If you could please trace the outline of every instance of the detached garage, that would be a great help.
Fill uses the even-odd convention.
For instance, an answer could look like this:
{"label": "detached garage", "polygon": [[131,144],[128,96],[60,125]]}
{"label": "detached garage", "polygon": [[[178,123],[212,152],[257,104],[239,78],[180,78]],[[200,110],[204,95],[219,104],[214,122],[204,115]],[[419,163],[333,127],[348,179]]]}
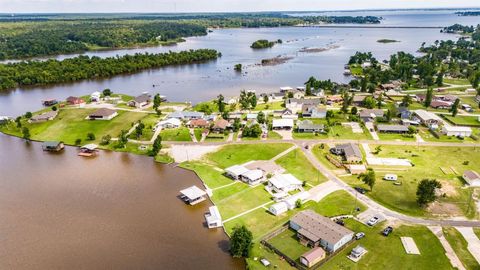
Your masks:
{"label": "detached garage", "polygon": [[470,127],[452,126],[444,125],[442,128],[442,133],[446,135],[447,136],[453,136],[470,137],[472,134],[472,130]]}

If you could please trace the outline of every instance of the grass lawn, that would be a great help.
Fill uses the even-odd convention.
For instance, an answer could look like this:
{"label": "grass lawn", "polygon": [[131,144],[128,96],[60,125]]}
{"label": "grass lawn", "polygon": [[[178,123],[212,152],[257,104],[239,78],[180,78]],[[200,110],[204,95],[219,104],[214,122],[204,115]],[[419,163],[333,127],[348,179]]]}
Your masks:
{"label": "grass lawn", "polygon": [[201,141],[203,129],[199,128],[195,128],[194,131],[195,137],[199,143],[200,139]]}
{"label": "grass lawn", "polygon": [[168,164],[174,162],[174,159],[168,155],[166,154],[158,154],[155,158],[155,160],[156,162]]}
{"label": "grass lawn", "polygon": [[279,143],[275,144],[248,144],[228,145],[224,146],[218,151],[207,155],[207,158],[220,166],[218,167],[225,168],[238,164],[242,164],[248,161],[255,160],[269,160],[292,146],[291,144],[285,143]]}
{"label": "grass lawn", "polygon": [[444,78],[443,82],[447,84],[460,85],[465,85],[469,86],[471,85],[469,80],[465,79],[458,79],[448,78]]}
{"label": "grass lawn", "polygon": [[125,148],[116,148],[117,142],[113,141],[112,141],[107,145],[103,145],[105,146],[100,145],[99,148],[104,149],[110,150],[118,152],[127,152],[139,155],[148,155],[149,151],[151,148],[151,146],[146,146],[148,147],[144,150],[139,149],[140,145],[141,144],[131,143],[130,142],[126,144]]}
{"label": "grass lawn", "polygon": [[276,163],[286,169],[288,173],[291,173],[301,181],[306,181],[310,184],[314,186],[326,181],[327,180],[324,175],[319,172],[308,160],[300,149],[295,149],[287,154],[276,161]]}
{"label": "grass lawn", "polygon": [[[394,210],[416,216],[429,215],[431,214],[418,206],[416,202],[416,190],[419,182],[423,179],[436,179],[442,183],[447,196],[440,198],[441,202],[451,205],[458,210],[458,215],[464,215],[470,218],[476,217],[474,202],[469,199],[472,193],[471,189],[463,189],[463,183],[459,176],[466,170],[476,168],[480,161],[480,149],[467,147],[424,147],[402,146],[392,146],[382,145],[381,150],[377,157],[405,158],[410,160],[416,166],[399,168],[397,167],[375,166],[377,178],[373,191],[367,193],[371,198]],[[396,185],[389,181],[380,180],[385,173],[393,173],[397,174],[399,178],[400,186]],[[366,187],[355,177],[349,176],[341,178],[352,186],[359,186]],[[471,202],[469,206],[466,202]],[[376,146],[369,146],[373,148]]]}
{"label": "grass lawn", "polygon": [[250,186],[249,185],[239,181],[234,182],[232,181],[234,184],[224,187],[216,189],[213,192],[212,200],[215,202],[220,201],[233,195],[237,193],[250,188]]}
{"label": "grass lawn", "polygon": [[295,139],[303,140],[308,139],[313,139],[311,140],[318,139],[324,139],[328,138],[328,135],[323,133],[306,133],[292,132],[292,137]]}
{"label": "grass lawn", "polygon": [[387,133],[383,133],[377,132],[378,136],[379,136],[380,140],[397,141],[416,141],[416,139],[414,135],[411,135],[411,136],[407,134],[403,135],[401,134]]}
{"label": "grass lawn", "polygon": [[320,162],[329,169],[331,170],[335,170],[339,169],[329,161],[328,162],[327,158],[324,156],[329,153],[329,148],[325,143],[323,150],[321,147],[322,144],[319,144],[312,147],[312,151],[313,153]]}
{"label": "grass lawn", "polygon": [[[23,126],[30,128],[31,138],[35,140],[46,141],[53,140],[62,141],[68,144],[73,145],[77,139],[81,139],[83,143],[87,143],[86,139],[88,133],[93,133],[97,139],[92,141],[88,141],[88,143],[99,143],[103,135],[110,135],[115,138],[119,135],[121,130],[127,130],[131,128],[133,123],[144,118],[147,114],[134,112],[118,111],[118,115],[111,120],[105,121],[101,120],[93,121],[84,119],[96,109],[67,109],[60,111],[58,115],[54,120],[41,123],[28,123],[23,120]],[[20,129],[10,128],[6,132],[11,132],[15,135],[20,135]]]}
{"label": "grass lawn", "polygon": [[[330,217],[342,215],[349,215],[355,212],[358,214],[366,210],[365,205],[358,201],[356,202],[354,197],[350,195],[350,194],[343,190],[339,190],[332,193],[328,195],[319,202],[318,203],[312,202],[306,203],[305,208],[311,209],[324,216]],[[354,211],[356,207],[360,208],[359,212]]]}
{"label": "grass lawn", "polygon": [[289,229],[267,241],[287,256],[294,260],[299,261],[299,257],[311,249],[301,244],[300,244],[296,236],[296,231]]}
{"label": "grass lawn", "polygon": [[213,200],[218,207],[224,220],[252,209],[268,202],[272,202],[270,194],[266,191],[264,185],[260,185],[252,188],[250,187],[223,199],[217,201]]}
{"label": "grass lawn", "polygon": [[[422,127],[418,129],[418,131],[420,135],[425,141],[434,142],[446,142],[461,143],[465,142],[466,143],[470,143],[475,142],[474,140],[469,137],[462,139],[458,138],[454,136],[448,136],[440,134],[439,133],[439,138],[437,138],[426,128]],[[472,131],[475,133],[475,130]]]}
{"label": "grass lawn", "polygon": [[[387,269],[391,270],[416,269],[453,269],[440,242],[432,232],[425,227],[421,226],[409,226],[403,225],[399,227],[394,227],[394,231],[389,237],[385,237],[380,234],[381,227],[377,226],[373,228],[364,225],[349,218],[346,222],[346,226],[356,232],[362,231],[367,235],[360,240],[346,248],[329,261],[322,265],[321,269],[329,269],[333,270],[344,269],[358,269],[381,270]],[[410,255],[406,254],[400,239],[401,236],[405,236],[412,237],[420,251],[421,255]],[[359,244],[366,248],[368,251],[356,264],[346,257],[357,244]]]}
{"label": "grass lawn", "polygon": [[357,64],[354,64],[350,65],[350,70],[352,74],[353,75],[358,76],[363,75],[363,70],[361,66]]}
{"label": "grass lawn", "polygon": [[[144,125],[145,125],[145,130],[144,128],[143,133],[138,140],[144,141],[148,141],[153,137],[154,133],[153,129],[155,125],[159,120],[158,116],[155,114],[149,114],[141,120]],[[132,137],[133,139],[134,135],[132,132]]]}
{"label": "grass lawn", "polygon": [[185,127],[180,127],[182,128],[170,129],[161,130],[160,135],[161,136],[163,141],[191,141],[191,137],[189,131],[189,129]]}
{"label": "grass lawn", "polygon": [[478,116],[466,116],[458,115],[455,117],[450,116],[452,115],[444,115],[443,117],[454,123],[456,125],[478,126],[480,127],[480,123],[479,118]]}
{"label": "grass lawn", "polygon": [[480,227],[475,227],[477,228],[473,228],[474,232],[480,240]]}
{"label": "grass lawn", "polygon": [[[266,268],[262,263],[261,265],[260,259],[264,258],[268,260],[271,264],[274,269],[290,270],[294,270],[297,268],[291,267],[287,262],[272,251],[267,248],[259,243],[254,243],[253,247],[250,253],[250,257],[246,259],[247,269],[252,270],[265,270]],[[257,257],[257,260],[252,259]]]}
{"label": "grass lawn", "polygon": [[363,140],[367,140],[372,139],[368,131],[365,128],[363,133],[353,133],[352,129],[349,127],[340,125],[330,126],[330,130],[328,134],[329,138],[340,139],[344,139]]}
{"label": "grass lawn", "polygon": [[267,137],[269,139],[275,140],[275,139],[277,140],[282,139],[282,136],[276,132],[274,131],[269,131]]}
{"label": "grass lawn", "polygon": [[473,256],[468,250],[468,244],[467,242],[459,231],[452,227],[444,227],[443,232],[445,237],[452,247],[464,266],[469,270],[475,270],[480,269],[480,265]]}
{"label": "grass lawn", "polygon": [[230,184],[232,183],[232,179],[228,178],[223,175],[223,171],[216,170],[213,166],[199,162],[185,162],[180,164],[180,167],[191,170],[195,171],[200,178],[208,187],[212,189]]}
{"label": "grass lawn", "polygon": [[254,110],[257,111],[274,110],[280,110],[284,109],[283,103],[285,103],[282,101],[278,101],[276,102],[272,102],[266,103],[268,104],[262,103],[257,105]]}

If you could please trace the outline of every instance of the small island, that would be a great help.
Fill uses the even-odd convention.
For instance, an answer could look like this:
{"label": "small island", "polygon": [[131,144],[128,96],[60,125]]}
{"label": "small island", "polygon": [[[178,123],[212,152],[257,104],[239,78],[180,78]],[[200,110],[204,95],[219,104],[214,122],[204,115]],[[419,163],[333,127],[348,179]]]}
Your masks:
{"label": "small island", "polygon": [[283,41],[280,39],[279,39],[276,41],[270,41],[263,39],[262,40],[258,40],[252,43],[252,44],[250,47],[253,49],[259,49],[270,48],[274,46],[276,44],[281,44]]}
{"label": "small island", "polygon": [[380,39],[376,41],[379,43],[394,43],[399,42],[401,41],[390,39]]}

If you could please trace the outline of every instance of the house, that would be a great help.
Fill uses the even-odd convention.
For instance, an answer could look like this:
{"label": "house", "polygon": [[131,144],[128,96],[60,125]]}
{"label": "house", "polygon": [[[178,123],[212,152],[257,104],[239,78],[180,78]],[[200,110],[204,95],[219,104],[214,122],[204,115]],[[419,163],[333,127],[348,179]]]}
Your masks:
{"label": "house", "polygon": [[222,219],[219,211],[217,207],[218,206],[212,206],[210,207],[209,208],[209,212],[205,214],[205,217],[207,225],[209,229],[215,228],[222,227]]}
{"label": "house", "polygon": [[230,127],[230,123],[226,120],[222,118],[222,119],[217,120],[214,124],[212,128],[212,130],[213,132],[222,133],[228,128]]}
{"label": "house", "polygon": [[229,121],[233,121],[237,119],[241,120],[243,117],[243,113],[239,112],[232,112],[234,113],[229,113],[228,115],[228,119]]}
{"label": "house", "polygon": [[261,96],[263,99],[263,96],[268,96],[269,101],[271,102],[275,102],[282,101],[284,99],[285,95],[284,93],[276,92],[274,93],[266,94],[262,94]]}
{"label": "house", "polygon": [[204,113],[200,112],[190,111],[175,111],[177,112],[173,112],[168,115],[167,114],[167,118],[176,118],[180,120],[187,120],[201,119],[204,117]]}
{"label": "house", "polygon": [[274,215],[277,216],[290,210],[294,209],[298,206],[296,204],[298,200],[302,203],[304,203],[310,199],[311,195],[308,191],[304,191],[291,195],[279,202],[270,206],[268,211]]}
{"label": "house", "polygon": [[476,171],[470,170],[468,170],[463,173],[463,179],[471,186],[480,186],[480,176]]}
{"label": "house", "polygon": [[283,110],[278,110],[273,112],[274,117],[280,117],[284,119],[298,119],[298,115],[293,113],[293,111],[289,109],[285,109]]}
{"label": "house", "polygon": [[64,149],[64,143],[60,141],[61,142],[55,141],[47,141],[43,143],[42,146],[43,151],[56,152],[58,152]]}
{"label": "house", "polygon": [[265,178],[264,173],[262,170],[256,169],[254,170],[249,170],[246,172],[241,174],[241,180],[246,183],[250,185],[255,185],[261,183],[264,179]]}
{"label": "house", "polygon": [[281,93],[285,93],[293,91],[293,88],[291,87],[285,86],[287,87],[281,87],[280,90]]}
{"label": "house", "polygon": [[331,95],[333,96],[328,96],[327,99],[327,105],[330,105],[334,103],[339,103],[343,101],[343,99],[341,95]]}
{"label": "house", "polygon": [[207,121],[215,121],[218,115],[216,114],[211,114],[209,115],[204,115],[203,119]]}
{"label": "house", "polygon": [[326,252],[320,247],[317,247],[312,249],[300,256],[300,262],[304,265],[308,267],[312,267],[319,262],[323,260],[326,256]]}
{"label": "house", "polygon": [[285,129],[289,130],[293,129],[294,125],[294,123],[293,119],[273,119],[272,124],[272,129]]}
{"label": "house", "polygon": [[350,164],[352,165],[348,165],[347,168],[350,173],[350,174],[354,175],[358,175],[362,173],[365,173],[367,170],[366,166],[362,164]]}
{"label": "house", "polygon": [[337,224],[327,217],[322,216],[311,210],[305,210],[298,213],[290,220],[289,227],[297,232],[297,236],[302,244],[312,247],[316,247],[321,246],[327,251],[331,253],[335,252],[341,248],[353,239],[354,232],[342,226]]}
{"label": "house", "polygon": [[181,190],[180,193],[181,193],[180,198],[185,202],[191,205],[194,205],[199,203],[205,200],[205,196],[207,193],[196,186],[191,186],[191,187]]}
{"label": "house", "polygon": [[268,211],[274,215],[277,216],[286,212],[289,210],[288,207],[288,206],[285,202],[281,201],[281,202],[276,203],[270,206]]}
{"label": "house", "polygon": [[438,98],[440,99],[447,102],[451,102],[451,103],[455,102],[456,99],[458,99],[458,97],[453,95],[446,95]]}
{"label": "house", "polygon": [[435,109],[447,109],[451,108],[452,104],[453,103],[449,102],[441,100],[433,100],[429,106]]}
{"label": "house", "polygon": [[441,132],[445,135],[447,136],[466,137],[470,137],[472,134],[472,129],[469,127],[455,126],[443,125]]}
{"label": "house", "polygon": [[97,91],[95,92],[93,92],[90,96],[90,101],[93,102],[99,102],[101,99],[101,93]]}
{"label": "house", "polygon": [[326,108],[322,108],[317,106],[317,105],[304,104],[302,107],[302,115],[303,117],[318,118],[326,118],[326,114],[327,112]]}
{"label": "house", "polygon": [[154,129],[156,130],[159,128],[165,129],[170,128],[178,128],[181,126],[182,122],[178,119],[174,118],[169,118],[171,119],[168,119],[161,121],[157,123]]}
{"label": "house", "polygon": [[322,124],[313,124],[312,121],[308,120],[303,120],[305,121],[298,121],[297,124],[297,131],[300,133],[323,133],[324,131],[324,125]]}
{"label": "house", "polygon": [[413,120],[417,121],[426,126],[430,128],[434,129],[438,128],[438,125],[443,122],[438,116],[433,113],[423,110],[419,109],[421,110],[415,110],[413,116]]}
{"label": "house", "polygon": [[367,96],[368,95],[354,95],[352,101],[352,105],[355,106],[359,107],[364,105],[364,101]]}
{"label": "house", "polygon": [[365,109],[361,111],[360,111],[359,115],[361,119],[365,122],[371,122],[375,121],[376,118],[379,118],[384,116],[384,111],[381,109]]}
{"label": "house", "polygon": [[347,163],[358,163],[362,162],[363,158],[362,152],[358,146],[358,145],[351,143],[346,143],[348,144],[343,144],[337,145],[333,148],[329,149],[331,153],[337,155],[342,155]]}
{"label": "house", "polygon": [[377,130],[381,133],[408,133],[409,130],[407,126],[401,125],[387,125],[379,124],[381,125],[377,125]]}
{"label": "house", "polygon": [[305,96],[304,92],[298,90],[295,90],[291,91],[291,92],[293,96],[293,98],[298,99],[304,98]]}
{"label": "house", "polygon": [[291,174],[278,174],[269,179],[268,188],[278,193],[286,193],[295,190],[299,190],[302,186],[302,182],[296,178],[296,177]]}
{"label": "house", "polygon": [[85,102],[84,100],[78,97],[71,96],[67,98],[66,101],[68,105],[77,105],[84,104]]}
{"label": "house", "polygon": [[58,103],[59,102],[55,99],[46,99],[48,100],[43,100],[42,103],[43,106],[52,106]]}
{"label": "house", "polygon": [[400,107],[399,106],[398,111],[397,117],[400,117],[402,119],[410,119],[413,113],[407,108],[405,107]]}
{"label": "house", "polygon": [[145,93],[141,95],[136,97],[132,100],[127,103],[128,105],[129,106],[138,108],[142,108],[150,104],[151,100],[151,96],[148,94]]}
{"label": "house", "polygon": [[28,120],[29,123],[35,123],[49,121],[55,119],[58,114],[58,111],[50,111],[37,115],[35,115]]}
{"label": "house", "polygon": [[187,123],[187,127],[192,128],[208,128],[209,126],[209,122],[207,120],[203,119],[193,119],[195,120],[191,120]]}
{"label": "house", "polygon": [[0,124],[5,124],[9,122],[11,120],[10,117],[4,116],[0,116]]}
{"label": "house", "polygon": [[249,113],[246,115],[246,119],[247,121],[252,120],[257,120],[258,114],[259,113]]}
{"label": "house", "polygon": [[88,116],[88,119],[93,120],[110,120],[117,116],[118,114],[116,110],[105,108],[101,108],[96,111]]}
{"label": "house", "polygon": [[243,174],[248,172],[250,170],[240,165],[235,165],[225,169],[225,174],[233,179],[238,180],[240,179]]}
{"label": "house", "polygon": [[[417,94],[416,97],[416,101],[420,103],[424,103],[426,99],[426,94]],[[433,97],[432,98],[433,100]]]}

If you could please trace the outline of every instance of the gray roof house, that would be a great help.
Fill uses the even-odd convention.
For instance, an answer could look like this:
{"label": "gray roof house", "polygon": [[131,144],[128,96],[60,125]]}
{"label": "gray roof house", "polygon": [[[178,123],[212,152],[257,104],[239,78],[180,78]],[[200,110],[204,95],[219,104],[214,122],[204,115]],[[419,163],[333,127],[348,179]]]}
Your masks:
{"label": "gray roof house", "polygon": [[50,111],[37,115],[35,115],[28,120],[28,122],[32,123],[39,122],[43,122],[52,120],[58,115],[58,111]]}
{"label": "gray roof house", "polygon": [[401,125],[386,125],[380,124],[382,125],[377,125],[377,129],[379,132],[386,133],[406,133],[409,131],[407,126]]}
{"label": "gray roof house", "polygon": [[177,112],[173,112],[168,115],[167,118],[176,118],[182,120],[188,120],[201,119],[204,117],[204,113],[200,112],[190,111],[175,111]]}
{"label": "gray roof house", "polygon": [[354,163],[360,162],[363,160],[363,156],[361,151],[357,144],[350,143],[346,143],[348,144],[343,144],[337,145],[333,148],[330,149],[330,152],[336,155],[343,155],[346,161],[349,162],[356,162]]}
{"label": "gray roof house", "polygon": [[324,132],[324,125],[322,124],[313,124],[313,122],[309,120],[306,120],[302,121],[298,121],[297,124],[297,131],[301,133],[320,133]]}
{"label": "gray roof house", "polygon": [[381,109],[365,109],[361,111],[360,111],[359,115],[361,119],[365,122],[371,122],[375,120],[376,118],[383,117],[384,115],[384,111]]}
{"label": "gray roof house", "polygon": [[136,97],[132,100],[128,102],[128,105],[134,107],[139,108],[147,106],[150,102],[151,100],[151,96],[148,94],[143,94],[141,95]]}

